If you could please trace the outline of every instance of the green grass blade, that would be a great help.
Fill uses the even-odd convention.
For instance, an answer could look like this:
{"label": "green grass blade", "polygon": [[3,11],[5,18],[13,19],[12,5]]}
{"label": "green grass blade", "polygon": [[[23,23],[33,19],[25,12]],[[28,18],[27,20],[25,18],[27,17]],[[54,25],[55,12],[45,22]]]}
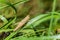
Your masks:
{"label": "green grass blade", "polygon": [[14,21],[15,23],[16,17],[6,25],[3,27],[4,29],[8,28],[8,26],[12,24]]}
{"label": "green grass blade", "polygon": [[55,39],[60,39],[60,35],[57,35],[53,36],[49,36],[37,37],[28,37],[30,38],[21,36],[11,39],[12,40],[42,40],[40,39],[44,40],[48,40]]}
{"label": "green grass blade", "polygon": [[56,7],[55,9],[56,5],[56,0],[54,0],[52,9],[51,18],[49,27],[48,34],[49,36],[52,30],[53,24],[54,13],[52,12],[55,12]]}
{"label": "green grass blade", "polygon": [[13,29],[0,29],[0,33],[5,32],[13,31]]}
{"label": "green grass blade", "polygon": [[8,21],[5,17],[4,17],[1,15],[0,14],[0,18],[3,22],[3,25],[1,27],[0,25],[0,29],[2,27],[9,22]]}
{"label": "green grass blade", "polygon": [[49,16],[49,14],[41,14],[43,15],[38,15],[38,16],[30,20],[26,25],[26,26],[30,26],[31,25],[35,22],[47,16]]}

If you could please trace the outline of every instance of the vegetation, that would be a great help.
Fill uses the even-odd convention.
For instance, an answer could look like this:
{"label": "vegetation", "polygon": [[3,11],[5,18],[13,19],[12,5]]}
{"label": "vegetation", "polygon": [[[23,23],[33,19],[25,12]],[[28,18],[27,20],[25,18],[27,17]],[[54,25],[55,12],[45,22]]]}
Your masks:
{"label": "vegetation", "polygon": [[60,5],[59,4],[60,0],[0,0],[0,40],[60,40]]}

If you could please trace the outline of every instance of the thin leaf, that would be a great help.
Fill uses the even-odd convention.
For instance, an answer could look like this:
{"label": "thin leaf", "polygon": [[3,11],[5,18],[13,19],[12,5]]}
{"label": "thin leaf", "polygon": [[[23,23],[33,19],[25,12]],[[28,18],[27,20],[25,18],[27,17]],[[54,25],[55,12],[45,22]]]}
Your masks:
{"label": "thin leaf", "polygon": [[0,33],[5,32],[13,31],[13,29],[0,29]]}
{"label": "thin leaf", "polygon": [[42,40],[40,39],[44,40],[55,39],[60,39],[60,35],[56,35],[54,36],[49,36],[37,37],[28,37],[30,38],[21,36],[11,39],[12,40]]}

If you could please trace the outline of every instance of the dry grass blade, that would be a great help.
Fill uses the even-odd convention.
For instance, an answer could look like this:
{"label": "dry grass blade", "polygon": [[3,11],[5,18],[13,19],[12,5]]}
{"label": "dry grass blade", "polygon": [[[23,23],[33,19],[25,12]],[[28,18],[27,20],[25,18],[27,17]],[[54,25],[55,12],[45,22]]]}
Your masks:
{"label": "dry grass blade", "polygon": [[19,22],[19,23],[15,29],[12,31],[15,31],[22,27],[30,18],[30,16],[28,14],[23,20]]}

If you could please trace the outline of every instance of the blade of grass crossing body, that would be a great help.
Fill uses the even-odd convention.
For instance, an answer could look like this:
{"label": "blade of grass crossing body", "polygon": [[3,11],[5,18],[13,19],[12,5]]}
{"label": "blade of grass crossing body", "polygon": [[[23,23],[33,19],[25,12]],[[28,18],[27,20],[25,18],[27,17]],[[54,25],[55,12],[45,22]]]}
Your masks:
{"label": "blade of grass crossing body", "polygon": [[48,34],[49,36],[52,30],[53,24],[53,19],[54,13],[52,12],[55,12],[56,7],[55,9],[56,5],[56,0],[54,0],[52,9],[51,18],[51,19],[49,27]]}

